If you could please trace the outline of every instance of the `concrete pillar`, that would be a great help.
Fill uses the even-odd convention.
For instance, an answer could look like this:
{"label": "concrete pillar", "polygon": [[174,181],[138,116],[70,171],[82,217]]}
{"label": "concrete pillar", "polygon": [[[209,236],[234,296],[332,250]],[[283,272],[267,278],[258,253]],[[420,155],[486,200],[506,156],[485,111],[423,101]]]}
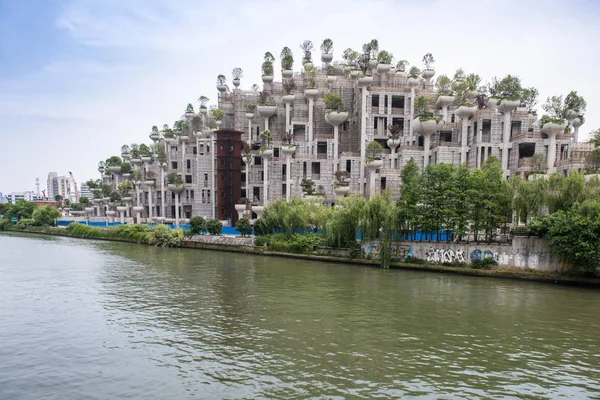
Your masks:
{"label": "concrete pillar", "polygon": [[360,156],[361,157],[360,166],[360,177],[359,182],[360,186],[359,193],[364,195],[365,171],[366,149],[367,133],[366,135],[367,113],[367,99],[368,91],[366,86],[362,87],[361,114]]}
{"label": "concrete pillar", "polygon": [[289,200],[291,196],[291,162],[292,154],[286,154],[286,200]]}
{"label": "concrete pillar", "polygon": [[175,225],[177,229],[179,226],[179,197],[180,193],[175,193]]}
{"label": "concrete pillar", "polygon": [[268,203],[268,170],[269,158],[267,157],[263,157],[263,162],[264,166],[263,168],[264,172],[263,183],[263,206],[266,206]]}
{"label": "concrete pillar", "polygon": [[308,131],[309,137],[308,142],[309,140],[308,153],[309,156],[313,154],[313,135],[314,123],[313,119],[314,107],[314,101],[313,96],[309,97],[309,108],[308,110],[309,114],[308,119],[309,127]]}
{"label": "concrete pillar", "polygon": [[424,133],[424,154],[423,167],[423,171],[427,167],[429,163],[430,143],[431,133]]}
{"label": "concrete pillar", "polygon": [[161,164],[160,169],[160,180],[161,200],[161,217],[165,218],[165,200],[164,179],[164,168]]}

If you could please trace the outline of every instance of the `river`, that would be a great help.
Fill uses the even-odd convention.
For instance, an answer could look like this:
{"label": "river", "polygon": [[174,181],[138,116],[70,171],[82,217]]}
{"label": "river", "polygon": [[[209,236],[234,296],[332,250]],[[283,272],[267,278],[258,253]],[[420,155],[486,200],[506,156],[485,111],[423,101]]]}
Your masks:
{"label": "river", "polygon": [[313,398],[334,399],[357,398],[462,398],[467,399],[600,398],[600,293],[594,290],[498,279],[457,276],[184,249],[163,249],[139,245],[53,237],[1,234],[0,245],[0,399],[166,399]]}

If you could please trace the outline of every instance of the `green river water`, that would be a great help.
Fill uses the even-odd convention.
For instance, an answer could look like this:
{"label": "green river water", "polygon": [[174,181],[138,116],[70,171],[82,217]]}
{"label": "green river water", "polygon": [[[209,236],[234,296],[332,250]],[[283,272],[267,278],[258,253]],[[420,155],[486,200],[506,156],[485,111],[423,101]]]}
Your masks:
{"label": "green river water", "polygon": [[1,234],[0,245],[0,399],[217,399],[264,398],[291,399],[316,398],[327,399],[370,398],[477,399],[600,398],[600,291],[517,281],[395,270],[185,249],[165,249],[129,244],[50,237]]}

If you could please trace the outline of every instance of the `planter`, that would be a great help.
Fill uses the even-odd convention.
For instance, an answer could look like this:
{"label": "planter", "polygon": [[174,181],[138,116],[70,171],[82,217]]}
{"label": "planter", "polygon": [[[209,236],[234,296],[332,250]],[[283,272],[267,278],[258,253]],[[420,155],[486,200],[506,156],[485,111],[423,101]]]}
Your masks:
{"label": "planter", "polygon": [[206,107],[200,107],[199,109],[199,113],[205,115],[207,115],[208,111]]}
{"label": "planter", "polygon": [[222,93],[226,92],[227,90],[227,86],[225,85],[217,85],[216,87],[219,92]]}
{"label": "planter", "polygon": [[528,118],[530,125],[533,125],[537,120],[537,115],[535,114],[530,113],[529,115],[528,113]]}
{"label": "planter", "polygon": [[127,179],[131,178],[132,174],[130,173],[123,173],[122,176],[126,179]]}
{"label": "planter", "polygon": [[353,79],[354,78],[358,77],[361,73],[361,71],[359,70],[352,70],[350,71],[350,75]]}
{"label": "planter", "polygon": [[381,74],[384,74],[390,72],[391,66],[391,64],[383,64],[379,63],[378,65],[377,63],[377,72]]}
{"label": "planter", "polygon": [[331,62],[333,59],[333,54],[331,53],[321,53],[321,61],[324,63],[331,63]]}
{"label": "planter", "polygon": [[282,102],[285,104],[292,104],[295,99],[295,95],[291,94],[290,95],[286,95],[282,96]]}
{"label": "planter", "polygon": [[152,187],[155,183],[155,181],[153,180],[147,180],[143,182],[145,186]]}
{"label": "planter", "polygon": [[305,69],[309,69],[313,67],[314,66],[312,62],[304,62],[303,65]]}
{"label": "planter", "polygon": [[468,118],[474,114],[477,110],[477,106],[461,106],[456,109],[455,114],[459,116],[460,118],[464,119]]}
{"label": "planter", "polygon": [[271,149],[268,149],[260,151],[260,155],[264,158],[270,158],[273,154],[273,150]]}
{"label": "planter", "polygon": [[118,206],[116,207],[117,211],[122,212],[126,212],[128,209],[128,207],[124,206]]}
{"label": "planter", "polygon": [[387,140],[387,144],[389,148],[395,149],[400,145],[401,141],[400,139],[391,139],[391,138]]}
{"label": "planter", "polygon": [[130,160],[131,164],[138,165],[142,163],[141,159],[135,158]]}
{"label": "planter", "polygon": [[332,111],[330,112],[326,112],[325,117],[326,122],[334,126],[340,125],[341,124],[347,120],[348,116],[348,112],[338,112]]}
{"label": "planter", "polygon": [[110,197],[105,197],[101,199],[105,202],[109,202],[110,201]]}
{"label": "planter", "polygon": [[263,83],[267,84],[271,84],[273,82],[274,78],[272,75],[263,75],[262,78]]}
{"label": "planter", "polygon": [[558,134],[563,133],[566,127],[566,123],[560,124],[555,123],[551,122],[546,122],[541,128],[542,133],[546,134],[549,136],[557,135]]}
{"label": "planter", "polygon": [[158,141],[160,139],[160,135],[157,133],[153,133],[149,135],[149,138],[154,141]]}
{"label": "planter", "polygon": [[239,219],[243,218],[244,213],[246,210],[246,204],[235,204],[234,207],[238,214]]}
{"label": "planter", "polygon": [[382,167],[383,165],[383,160],[379,159],[377,160],[367,161],[366,164],[368,168],[370,171],[374,171]]}
{"label": "planter", "polygon": [[132,201],[132,197],[128,196],[126,196],[122,198],[122,201],[125,202],[130,202]]}
{"label": "planter", "polygon": [[94,204],[99,204],[103,202],[103,199],[101,198],[93,198],[92,201]]}
{"label": "planter", "polygon": [[234,87],[238,88],[239,87],[241,82],[239,78],[235,78],[237,79],[233,79],[232,84],[233,82]]}
{"label": "planter", "polygon": [[572,126],[575,128],[579,128],[583,123],[583,121],[578,117],[576,117],[572,122]]}
{"label": "planter", "polygon": [[168,190],[175,193],[182,193],[185,189],[186,188],[182,185],[168,184],[167,187]]}
{"label": "planter", "polygon": [[316,99],[319,93],[318,89],[312,88],[310,89],[306,89],[304,92],[305,96],[311,99]]}
{"label": "planter", "polygon": [[565,111],[565,118],[569,121],[574,120],[579,114],[575,111],[571,109],[569,109]]}
{"label": "planter", "polygon": [[252,206],[252,210],[255,214],[256,213],[258,219],[260,219],[264,210],[264,206]]}
{"label": "planter", "polygon": [[297,147],[295,145],[293,146],[283,146],[281,149],[284,154],[289,155],[293,154],[295,152]]}
{"label": "planter", "polygon": [[248,120],[250,120],[254,118],[254,113],[246,113],[245,115]]}
{"label": "planter", "polygon": [[143,156],[142,158],[141,156],[141,161],[146,162],[150,162],[152,159],[152,157],[147,156]]}
{"label": "planter", "polygon": [[161,223],[165,221],[167,219],[164,217],[156,217],[152,218],[158,223]]}
{"label": "planter", "polygon": [[371,76],[366,76],[358,78],[358,83],[359,87],[366,87],[372,83],[373,79],[373,77]]}
{"label": "planter", "polygon": [[368,63],[369,69],[374,70],[377,68],[378,62],[376,59],[373,59],[369,60],[369,65]]}
{"label": "planter", "polygon": [[[185,135],[181,135],[183,136],[179,136],[179,141],[183,142],[189,140],[189,137]],[[215,121],[217,122],[217,126],[221,124],[218,123],[221,121]],[[143,159],[142,157],[142,161],[144,161]]]}
{"label": "planter", "polygon": [[275,115],[277,110],[277,106],[268,106],[262,105],[264,106],[259,105],[256,109],[259,115],[260,116],[264,118],[269,118]]}
{"label": "planter", "polygon": [[95,212],[95,208],[93,207],[88,207],[84,208],[85,212],[89,213],[93,213]]}
{"label": "planter", "polygon": [[347,186],[338,186],[334,187],[334,193],[338,196],[344,196],[350,192],[350,187],[346,185]]}
{"label": "planter", "polygon": [[410,77],[409,79],[408,77],[407,83],[410,88],[414,88],[420,85],[421,81],[421,79],[420,78]]}
{"label": "planter", "polygon": [[326,81],[329,85],[330,84],[336,81],[337,80],[337,76],[333,75],[329,75],[326,77]]}
{"label": "planter", "polygon": [[132,209],[134,212],[139,213],[143,212],[144,208],[143,206],[136,206],[132,207]]}
{"label": "planter", "polygon": [[407,73],[404,71],[396,71],[395,74],[395,76],[401,79],[406,79],[407,77]]}
{"label": "planter", "polygon": [[468,95],[467,95],[469,99],[473,99],[477,98],[480,94],[480,92],[475,90],[476,91],[472,91],[468,92]]}
{"label": "planter", "polygon": [[499,112],[504,113],[509,113],[516,109],[520,105],[520,101],[516,100],[517,101],[511,100],[502,100],[497,103],[497,108]]}
{"label": "planter", "polygon": [[425,69],[422,73],[422,77],[428,81],[435,75],[435,71],[432,69]]}
{"label": "planter", "polygon": [[282,77],[288,79],[293,77],[293,70],[282,70]]}
{"label": "planter", "polygon": [[498,107],[498,104],[497,104],[499,100],[498,98],[488,98],[487,104],[487,108],[492,110],[496,111]]}
{"label": "planter", "polygon": [[438,131],[442,128],[444,124],[444,120],[437,121],[433,119],[422,121],[418,118],[413,120],[413,130],[418,134],[430,135]]}
{"label": "planter", "polygon": [[107,170],[113,173],[119,173],[121,169],[121,167],[119,166],[110,166],[106,168],[109,169]]}
{"label": "planter", "polygon": [[446,106],[446,107],[451,105],[454,103],[455,97],[453,96],[439,96],[436,101],[436,106],[442,107]]}
{"label": "planter", "polygon": [[243,156],[242,159],[242,161],[246,164],[252,165],[251,164],[253,160],[253,155],[252,157],[251,155],[249,160],[245,157],[247,156]]}

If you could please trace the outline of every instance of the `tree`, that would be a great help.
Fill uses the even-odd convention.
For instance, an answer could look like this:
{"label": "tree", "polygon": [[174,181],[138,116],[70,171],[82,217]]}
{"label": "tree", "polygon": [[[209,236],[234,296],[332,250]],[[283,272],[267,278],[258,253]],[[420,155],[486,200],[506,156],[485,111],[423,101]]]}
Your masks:
{"label": "tree", "polygon": [[333,49],[333,42],[331,39],[327,38],[325,39],[324,39],[320,47],[322,52],[325,53],[330,53]]}
{"label": "tree", "polygon": [[236,229],[240,232],[242,237],[244,237],[251,234],[252,232],[252,227],[250,224],[249,220],[246,218],[242,218],[237,221],[237,222],[235,226]]}
{"label": "tree", "polygon": [[5,204],[3,210],[4,218],[10,221],[14,216],[18,219],[30,219],[36,207],[35,203],[22,200],[20,200],[13,204]]}
{"label": "tree", "polygon": [[576,91],[571,90],[564,100],[564,110],[572,110],[579,114],[583,114],[586,110],[587,104],[585,100],[582,96],[578,96]]}
{"label": "tree", "polygon": [[57,202],[62,202],[63,198],[64,197],[58,194],[54,196],[54,200]]}
{"label": "tree", "polygon": [[596,148],[600,147],[600,129],[598,129],[590,133],[590,142],[593,143]]}
{"label": "tree", "polygon": [[383,267],[388,267],[391,257],[391,241],[395,230],[396,212],[396,208],[392,202],[389,192],[379,195],[377,195],[368,200],[363,208],[359,218],[359,228],[362,239],[380,240],[380,260]]}
{"label": "tree", "polygon": [[356,235],[359,223],[359,217],[367,201],[360,194],[355,194],[342,198],[337,201],[337,206],[330,217],[326,222],[326,239],[329,246],[334,246],[339,248],[346,247],[352,247],[356,246]]}
{"label": "tree", "polygon": [[206,230],[206,223],[205,219],[201,216],[195,216],[191,218],[190,219],[190,232],[195,235],[201,234],[202,232]]}
{"label": "tree", "polygon": [[585,165],[586,163],[586,171],[589,173],[597,173],[600,169],[600,148],[597,147],[586,156]]}
{"label": "tree", "polygon": [[451,230],[453,226],[452,222],[455,217],[452,195],[454,184],[455,167],[451,164],[439,163],[441,164],[429,164],[425,170],[422,179],[421,212],[423,228],[433,234],[441,230]]}
{"label": "tree", "polygon": [[52,226],[56,225],[56,219],[60,217],[60,213],[55,208],[48,205],[44,205],[36,207],[32,214],[32,218],[35,225],[40,226]]}
{"label": "tree", "polygon": [[206,224],[206,228],[209,234],[212,235],[221,235],[222,233],[222,229],[223,225],[220,221],[215,219],[210,219],[212,220],[208,220]]}
{"label": "tree", "polygon": [[545,172],[547,164],[545,155],[540,153],[539,153],[532,155],[532,159],[534,170],[534,171],[538,173],[542,173]]}
{"label": "tree", "polygon": [[421,183],[421,174],[418,166],[412,157],[402,170],[401,177],[401,194],[397,204],[398,209],[397,220],[398,231],[406,234],[417,229],[419,222],[419,204],[421,197],[422,190]]}

